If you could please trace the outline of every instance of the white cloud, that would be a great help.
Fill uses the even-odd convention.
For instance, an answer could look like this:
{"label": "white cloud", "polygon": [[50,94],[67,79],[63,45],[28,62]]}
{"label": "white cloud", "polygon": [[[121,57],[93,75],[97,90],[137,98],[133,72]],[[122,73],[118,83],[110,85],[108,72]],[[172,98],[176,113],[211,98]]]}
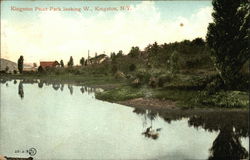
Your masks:
{"label": "white cloud", "polygon": [[[101,12],[95,16],[87,17],[82,13],[77,13],[78,16],[73,18],[64,16],[59,12],[42,12],[36,22],[23,24],[19,23],[15,23],[5,20],[1,20],[1,42],[1,49],[2,57],[16,61],[21,54],[24,55],[25,59],[30,62],[37,62],[40,60],[58,60],[63,59],[66,63],[71,55],[75,58],[75,63],[78,64],[79,59],[83,56],[87,57],[87,51],[90,50],[93,56],[95,52],[102,53],[104,51],[108,54],[113,51],[123,50],[126,54],[131,47],[136,45],[143,49],[150,43],[156,41],[159,43],[178,41],[185,39],[192,39],[198,37],[205,37],[208,23],[212,21],[211,15],[212,9],[211,7],[202,8],[190,17],[178,17],[175,21],[162,20],[160,12],[158,11],[153,2],[146,1],[136,5],[132,6],[132,10],[128,12],[117,12],[109,19],[104,15],[107,13]],[[180,27],[180,23],[184,23],[184,27]]]}

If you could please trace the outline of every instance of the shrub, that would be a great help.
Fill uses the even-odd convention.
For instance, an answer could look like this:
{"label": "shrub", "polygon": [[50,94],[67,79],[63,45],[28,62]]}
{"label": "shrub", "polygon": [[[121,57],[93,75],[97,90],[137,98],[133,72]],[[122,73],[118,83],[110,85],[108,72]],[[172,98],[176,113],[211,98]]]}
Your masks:
{"label": "shrub", "polygon": [[130,72],[131,71],[135,71],[136,69],[136,65],[135,64],[131,64],[129,67]]}
{"label": "shrub", "polygon": [[38,73],[44,73],[46,71],[42,68],[44,67],[39,66],[38,69]]}

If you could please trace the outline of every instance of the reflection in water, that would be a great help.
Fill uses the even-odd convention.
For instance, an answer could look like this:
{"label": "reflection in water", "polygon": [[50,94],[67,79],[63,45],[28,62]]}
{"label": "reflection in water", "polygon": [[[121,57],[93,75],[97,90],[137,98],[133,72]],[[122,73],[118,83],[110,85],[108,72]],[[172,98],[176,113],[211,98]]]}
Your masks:
{"label": "reflection in water", "polygon": [[161,128],[153,129],[152,130],[152,126],[151,126],[147,128],[145,132],[144,132],[141,134],[148,138],[151,138],[155,140],[156,139],[158,139],[159,135],[160,130],[161,132]]}
{"label": "reflection in water", "polygon": [[[24,98],[23,88],[23,84],[25,83],[30,84],[37,83],[39,88],[43,88],[45,84],[47,86],[53,85],[52,86],[52,88],[57,91],[58,90],[60,89],[62,92],[64,88],[64,85],[65,84],[54,81],[49,81],[39,80],[41,81],[35,80],[26,80],[24,81],[19,81],[19,89],[18,93],[22,99],[23,98]],[[102,89],[98,88],[93,88],[85,86],[82,86],[80,89],[80,90],[83,95],[86,91],[89,94],[96,93],[94,92],[99,92],[103,91]],[[71,96],[73,93],[73,86],[72,84],[68,84],[68,88],[70,92]],[[7,80],[1,79],[0,80],[1,83],[6,83],[6,86],[8,86]],[[12,83],[16,84],[17,82],[17,80],[13,80],[15,81]]]}
{"label": "reflection in water", "polygon": [[3,79],[0,79],[0,83],[4,84],[7,80]]}
{"label": "reflection in water", "polygon": [[18,93],[22,100],[24,97],[24,92],[23,87],[23,83],[24,82],[20,81],[18,87]]}
{"label": "reflection in water", "polygon": [[83,95],[84,91],[85,93],[84,88],[85,87],[81,87],[80,90]]}
{"label": "reflection in water", "polygon": [[217,137],[214,141],[212,147],[210,148],[210,152],[211,154],[209,158],[209,160],[239,160],[245,158],[247,158],[248,154],[247,150],[243,147],[240,140],[238,134],[237,136],[232,126],[223,126],[225,127],[221,128],[219,133]]}
{"label": "reflection in water", "polygon": [[[9,104],[9,106],[28,106],[22,107],[22,113],[20,114],[20,107],[10,107],[6,106],[3,111],[7,114],[1,118],[2,123],[6,124],[6,128],[5,137],[13,137],[13,139],[6,139],[3,144],[11,144],[11,146],[4,146],[6,151],[12,151],[19,139],[26,135],[31,138],[28,143],[35,142],[41,146],[40,153],[45,152],[54,148],[72,133],[72,138],[69,138],[62,146],[58,148],[56,156],[61,156],[60,159],[67,159],[70,155],[72,158],[80,158],[92,154],[94,157],[86,157],[90,159],[101,158],[96,156],[101,150],[100,156],[108,156],[114,153],[120,156],[114,157],[107,157],[113,159],[125,158],[130,159],[126,155],[132,154],[131,144],[136,144],[133,154],[140,153],[133,158],[135,159],[146,159],[150,158],[163,160],[171,158],[174,159],[182,159],[189,158],[196,155],[193,159],[204,159],[217,160],[247,158],[248,154],[246,150],[247,142],[248,138],[244,139],[241,137],[248,137],[248,116],[247,112],[230,112],[210,110],[200,110],[196,109],[192,110],[147,110],[135,108],[132,113],[133,108],[124,107],[114,104],[104,103],[101,101],[90,98],[86,92],[97,91],[97,89],[84,86],[73,87],[76,91],[72,97],[67,89],[63,92],[55,92],[56,88],[63,90],[64,84],[55,85],[50,81],[48,82],[44,81],[39,85],[43,87],[42,91],[36,85],[23,85],[24,83],[17,80],[17,85],[9,85],[13,83],[8,81],[9,87],[1,87],[4,92],[7,91],[4,96],[2,104]],[[29,97],[27,93],[36,94],[41,94],[41,98],[20,102],[19,96],[24,97],[24,87],[26,87],[26,97]],[[53,105],[60,101],[60,97],[64,97],[63,101],[68,102],[73,99],[80,103],[69,108],[67,103],[58,103],[61,105]],[[74,151],[70,152],[68,148],[69,145],[75,148],[83,148],[86,146],[84,153],[78,154]],[[24,124],[13,127],[23,117],[29,117],[32,123],[29,121]],[[55,134],[54,130],[47,126],[56,125],[60,134]],[[48,155],[49,158],[45,157],[37,157],[37,159],[54,159],[53,155]],[[22,128],[30,128],[31,132],[27,133]],[[85,98],[90,103],[82,108],[85,102]],[[43,112],[45,118],[41,120],[39,116]],[[8,116],[8,113],[17,113],[16,116]],[[47,143],[48,140],[53,138],[57,141]],[[52,103],[44,105],[44,99]],[[58,114],[53,114],[59,110],[65,111]],[[111,148],[113,143],[120,147]],[[14,134],[21,132],[15,139]],[[21,141],[22,144],[26,145],[27,141]],[[17,96],[10,101],[13,94]],[[18,87],[18,95],[15,94]],[[32,135],[40,135],[36,138]],[[184,140],[180,139],[184,136],[186,136]],[[130,142],[125,145],[124,141]],[[15,131],[10,131],[12,127]],[[174,121],[176,121],[172,124],[168,124]],[[44,85],[52,85],[48,87]],[[139,114],[137,116],[131,114]],[[120,118],[121,114],[124,118]],[[198,151],[194,150],[196,147]]]}
{"label": "reflection in water", "polygon": [[73,93],[73,86],[70,84],[68,84],[68,88],[70,91],[71,96]]}
{"label": "reflection in water", "polygon": [[63,91],[64,87],[64,84],[61,84],[60,90]]}
{"label": "reflection in water", "polygon": [[[156,118],[158,114],[156,111],[149,110],[145,110],[137,108],[136,108],[132,111],[135,113],[139,115],[144,115],[143,121],[142,125],[144,126],[142,127],[147,129],[141,134],[145,136],[145,137],[154,139],[154,140],[158,139],[159,135],[159,133],[161,130],[161,128],[158,128],[154,129],[153,124],[153,122]],[[151,120],[149,121],[151,122],[149,128],[147,125],[147,119]]]}
{"label": "reflection in water", "polygon": [[38,84],[39,89],[40,88],[44,88],[43,87],[44,82],[40,81]]}
{"label": "reflection in water", "polygon": [[60,84],[58,83],[53,83],[52,86],[54,90],[58,90],[60,88]]}
{"label": "reflection in water", "polygon": [[223,113],[215,111],[196,111],[192,110],[186,111],[165,111],[160,110],[158,111],[146,110],[135,108],[133,112],[140,115],[144,115],[148,117],[151,121],[151,126],[146,128],[146,130],[141,134],[148,138],[157,139],[161,128],[153,129],[152,123],[155,119],[157,115],[165,120],[166,122],[171,123],[171,121],[179,120],[183,118],[188,118],[188,122],[189,126],[192,126],[196,128],[201,127],[210,132],[216,131],[220,132],[214,141],[212,146],[209,151],[210,153],[209,160],[237,160],[241,159],[248,158],[248,153],[246,149],[242,145],[240,139],[242,137],[249,137],[248,126],[248,112],[236,112],[231,111]]}

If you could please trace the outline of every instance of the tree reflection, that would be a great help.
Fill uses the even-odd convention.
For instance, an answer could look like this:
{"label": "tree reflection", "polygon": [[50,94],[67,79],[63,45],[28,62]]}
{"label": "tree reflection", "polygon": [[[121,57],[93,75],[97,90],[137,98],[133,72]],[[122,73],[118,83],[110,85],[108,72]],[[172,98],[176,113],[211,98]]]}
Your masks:
{"label": "tree reflection", "polygon": [[84,91],[84,88],[83,85],[80,89],[80,90],[82,94],[86,91]]}
{"label": "tree reflection", "polygon": [[40,81],[38,84],[39,89],[40,88],[44,88],[43,87],[44,82]]}
{"label": "tree reflection", "polygon": [[223,126],[225,127],[221,128],[219,133],[217,137],[214,141],[212,147],[210,148],[210,152],[211,154],[209,158],[209,160],[238,160],[243,159],[248,157],[248,153],[247,151],[242,145],[238,135],[235,132],[232,126]]}
{"label": "tree reflection", "polygon": [[[157,128],[156,130],[153,126],[153,122],[156,118],[158,114],[157,112],[151,110],[147,110],[136,108],[132,111],[135,113],[139,115],[143,115],[144,116],[143,121],[143,127],[144,129],[146,126],[146,130],[140,134],[144,135],[146,138],[150,138],[155,140],[159,138],[159,133],[161,130],[161,128]],[[147,125],[147,119],[151,120],[149,121],[151,122],[149,128]]]}
{"label": "tree reflection", "polygon": [[20,81],[18,87],[18,93],[22,100],[24,98],[24,94],[23,85],[22,81]]}
{"label": "tree reflection", "polygon": [[64,84],[61,84],[60,90],[63,91],[64,87]]}
{"label": "tree reflection", "polygon": [[73,93],[73,86],[70,84],[68,84],[68,88],[70,91],[71,96]]}
{"label": "tree reflection", "polygon": [[206,110],[202,109],[198,110],[148,110],[136,108],[132,111],[139,115],[143,115],[147,117],[151,121],[151,125],[145,129],[145,131],[141,134],[146,137],[154,139],[158,139],[160,128],[154,129],[152,123],[158,115],[168,123],[171,123],[171,121],[181,120],[183,118],[188,118],[188,123],[189,127],[193,127],[197,128],[201,127],[207,131],[212,132],[216,131],[219,132],[210,149],[209,148],[210,156],[207,158],[210,160],[237,160],[241,159],[248,158],[248,153],[246,149],[242,145],[240,139],[242,137],[249,137],[248,122],[248,111],[228,111]]}
{"label": "tree reflection", "polygon": [[58,90],[60,88],[60,84],[58,83],[53,83],[52,86],[54,90]]}

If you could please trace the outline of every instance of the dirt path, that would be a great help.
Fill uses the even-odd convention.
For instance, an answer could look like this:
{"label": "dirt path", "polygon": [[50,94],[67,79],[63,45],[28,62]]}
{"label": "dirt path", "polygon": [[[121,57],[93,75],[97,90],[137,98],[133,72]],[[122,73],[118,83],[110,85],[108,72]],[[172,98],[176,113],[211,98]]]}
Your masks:
{"label": "dirt path", "polygon": [[162,100],[151,98],[137,98],[133,99],[124,101],[120,101],[116,103],[128,106],[144,108],[159,109],[176,109],[176,102],[169,100]]}

